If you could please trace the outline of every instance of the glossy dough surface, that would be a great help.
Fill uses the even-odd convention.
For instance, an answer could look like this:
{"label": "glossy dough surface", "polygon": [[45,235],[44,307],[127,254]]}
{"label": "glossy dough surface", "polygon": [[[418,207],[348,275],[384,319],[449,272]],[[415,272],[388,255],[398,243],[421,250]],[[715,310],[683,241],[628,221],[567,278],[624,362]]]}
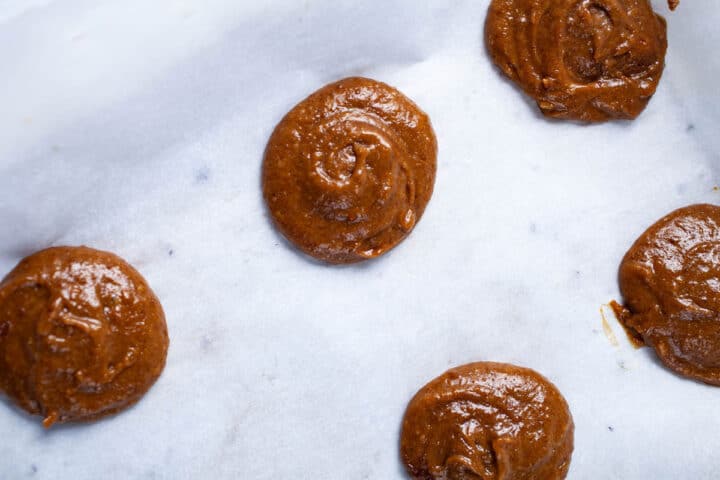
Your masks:
{"label": "glossy dough surface", "polygon": [[168,345],[168,337],[164,315],[160,303],[145,281],[135,269],[114,254],[83,247],[57,247],[38,252],[22,260],[0,283],[0,388],[21,407],[30,413],[44,416],[45,427],[57,422],[89,420],[116,412],[136,402],[151,386],[163,371]]}
{"label": "glossy dough surface", "polygon": [[379,256],[395,246],[407,236],[421,217],[432,193],[436,167],[437,144],[429,119],[415,104],[397,90],[383,83],[363,78],[349,78],[324,87],[307,98],[289,112],[276,128],[267,146],[263,170],[263,184],[264,196],[276,225],[288,239],[307,254],[329,263],[351,263]]}
{"label": "glossy dough surface", "polygon": [[620,267],[619,280],[626,310],[619,316],[624,325],[643,339],[647,345],[651,346],[665,365],[681,375],[720,386],[720,207],[703,204],[686,207],[672,212],[650,227],[634,244],[625,256]]}
{"label": "glossy dough surface", "polygon": [[662,73],[667,45],[665,20],[654,12],[648,0],[492,0],[485,27],[486,45],[495,64],[536,101],[543,114],[552,117],[591,122],[598,122],[614,119],[633,119],[642,112],[656,89]]}
{"label": "glossy dough surface", "polygon": [[574,425],[567,403],[554,385],[533,370],[506,364],[479,362],[452,369],[429,383],[419,391],[409,404],[404,418],[401,442],[401,456],[412,478],[420,480],[552,480],[565,478],[568,472],[573,446]]}

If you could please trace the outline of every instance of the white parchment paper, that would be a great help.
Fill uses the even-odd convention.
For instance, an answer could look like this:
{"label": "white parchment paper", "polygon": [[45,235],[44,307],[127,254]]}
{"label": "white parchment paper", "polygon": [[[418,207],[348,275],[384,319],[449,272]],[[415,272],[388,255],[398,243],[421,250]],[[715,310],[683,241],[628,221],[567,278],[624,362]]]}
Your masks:
{"label": "white parchment paper", "polygon": [[[405,479],[398,457],[399,426],[406,403],[420,386],[452,366],[479,360],[507,361],[537,369],[555,382],[570,402],[577,429],[570,479],[720,479],[720,390],[678,378],[660,366],[650,351],[632,349],[610,314],[608,322],[619,342],[614,346],[603,332],[599,307],[618,295],[615,273],[623,253],[646,227],[675,208],[698,202],[720,203],[720,152],[719,13],[713,0],[685,0],[673,15],[661,1],[655,7],[670,19],[667,68],[656,97],[638,121],[588,127],[543,120],[529,101],[494,70],[481,39],[488,0],[278,0],[259,2],[236,0],[0,0],[0,272],[8,272],[23,256],[47,246],[84,244],[120,254],[144,274],[164,304],[171,338],[167,368],[153,390],[133,409],[95,424],[42,429],[40,422],[0,401],[0,479]],[[431,115],[440,145],[436,190],[425,215],[409,239],[382,259],[346,268],[319,266],[296,253],[274,232],[263,207],[259,179],[263,148],[274,126],[293,105],[324,84],[352,74],[368,76],[397,86]]]}

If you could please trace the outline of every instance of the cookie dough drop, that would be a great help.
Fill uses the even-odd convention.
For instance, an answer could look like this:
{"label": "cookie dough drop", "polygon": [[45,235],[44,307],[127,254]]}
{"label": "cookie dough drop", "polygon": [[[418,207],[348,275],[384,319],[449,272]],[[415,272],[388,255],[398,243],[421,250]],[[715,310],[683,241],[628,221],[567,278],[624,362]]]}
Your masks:
{"label": "cookie dough drop", "polygon": [[454,368],[424,386],[414,397],[407,408],[403,423],[401,441],[401,456],[412,479],[417,480],[560,480],[567,476],[573,449],[574,424],[566,401],[554,385],[532,370],[507,364],[480,362]]}
{"label": "cookie dough drop", "polygon": [[323,261],[336,264],[353,263],[380,256],[397,245],[408,236],[420,219],[431,196],[435,179],[437,144],[428,116],[399,91],[383,83],[363,78],[348,78],[324,87],[293,108],[277,126],[268,143],[265,155],[262,176],[264,196],[274,222],[287,239],[305,253]]}
{"label": "cookie dough drop", "polygon": [[0,390],[27,412],[42,416],[46,427],[59,423],[92,420],[118,412],[137,402],[155,382],[164,368],[168,344],[168,337],[164,314],[159,302],[144,279],[134,268],[113,254],[84,247],[55,247],[38,252],[22,260],[0,283]]}
{"label": "cookie dough drop", "polygon": [[491,0],[485,27],[486,46],[495,64],[509,78],[535,99],[542,113],[550,117],[588,122],[599,122],[615,119],[634,119],[642,112],[655,92],[663,72],[667,44],[665,20],[654,12],[650,0]]}
{"label": "cookie dough drop", "polygon": [[662,218],[642,234],[626,254],[619,269],[619,283],[625,308],[616,309],[621,322],[635,336],[654,349],[659,358],[667,367],[680,375],[720,387],[720,206],[701,204],[679,209]]}

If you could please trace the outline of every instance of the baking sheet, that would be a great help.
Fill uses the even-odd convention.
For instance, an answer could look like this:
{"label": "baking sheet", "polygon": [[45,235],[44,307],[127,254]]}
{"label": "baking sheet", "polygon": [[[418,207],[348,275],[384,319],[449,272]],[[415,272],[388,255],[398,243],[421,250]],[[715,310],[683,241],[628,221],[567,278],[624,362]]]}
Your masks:
{"label": "baking sheet", "polygon": [[[661,1],[654,5],[670,18],[667,69],[655,98],[638,121],[588,127],[542,120],[529,102],[494,70],[483,48],[482,31],[488,0],[283,1],[1,0],[0,5],[0,271],[8,272],[23,255],[51,245],[84,244],[118,253],[144,273],[165,307],[171,339],[167,368],[153,390],[133,409],[95,424],[42,429],[38,420],[0,403],[0,479],[180,479],[201,478],[284,479],[404,479],[396,448],[405,404],[419,387],[451,366],[484,359],[530,366],[554,380],[569,401],[577,425],[570,479],[715,479],[720,478],[718,389],[678,378],[661,367],[648,350],[633,350],[610,314],[607,319],[618,345],[603,332],[600,305],[618,296],[615,271],[627,247],[648,225],[675,208],[697,202],[720,202],[719,91],[720,14],[711,0],[685,1],[673,15]],[[259,175],[264,145],[276,122],[299,100],[326,83],[351,74],[368,76],[397,86],[431,115],[440,145],[436,189],[424,217],[408,240],[379,260],[345,268],[319,266],[290,249],[270,225],[261,197]]]}

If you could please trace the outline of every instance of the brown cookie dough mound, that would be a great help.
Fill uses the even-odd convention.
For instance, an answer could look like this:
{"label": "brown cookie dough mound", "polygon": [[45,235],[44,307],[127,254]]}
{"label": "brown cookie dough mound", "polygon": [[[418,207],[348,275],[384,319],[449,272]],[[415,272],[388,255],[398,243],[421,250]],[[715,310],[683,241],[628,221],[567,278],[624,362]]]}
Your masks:
{"label": "brown cookie dough mound", "polygon": [[92,420],[119,411],[135,403],[151,387],[163,370],[168,346],[168,337],[164,315],[160,303],[140,274],[131,266],[113,254],[84,247],[57,247],[38,252],[22,260],[0,283],[0,389],[26,411],[43,416],[46,428],[57,422]]}
{"label": "brown cookie dough mound", "polygon": [[626,309],[619,316],[622,323],[656,351],[658,356],[666,366],[681,375],[711,384],[720,386],[720,207],[709,205],[694,205],[674,211],[653,225],[641,235],[624,257],[619,272],[619,282]]}
{"label": "brown cookie dough mound", "polygon": [[385,84],[364,78],[349,78],[326,86],[310,96],[290,111],[276,128],[269,141],[264,158],[263,177],[264,196],[276,225],[289,240],[306,253],[318,259],[332,263],[353,263],[382,255],[404,239],[420,219],[432,193],[436,167],[437,144],[429,119],[414,103],[397,90]]}
{"label": "brown cookie dough mound", "polygon": [[665,20],[654,12],[649,0],[493,0],[490,6],[485,28],[486,44],[494,63],[512,80],[536,100],[543,114],[551,117],[592,122],[599,122],[611,119],[634,119],[642,112],[656,89],[662,73],[667,45]]}
{"label": "brown cookie dough mound", "polygon": [[412,478],[418,480],[549,480],[564,479],[568,472],[573,446],[574,425],[567,403],[554,385],[533,370],[500,363],[479,362],[452,369],[423,387],[410,402],[404,418],[401,442],[401,456]]}

